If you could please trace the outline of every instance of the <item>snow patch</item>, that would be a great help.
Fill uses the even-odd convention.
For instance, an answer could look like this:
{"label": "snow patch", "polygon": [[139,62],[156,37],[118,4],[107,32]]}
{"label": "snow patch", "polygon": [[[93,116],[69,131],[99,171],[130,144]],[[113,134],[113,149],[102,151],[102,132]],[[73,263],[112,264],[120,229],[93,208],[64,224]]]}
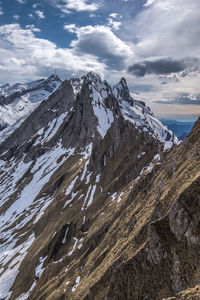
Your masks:
{"label": "snow patch", "polygon": [[87,204],[87,208],[88,207],[92,204],[94,195],[96,189],[96,185],[94,185],[91,192],[90,198]]}
{"label": "snow patch", "polygon": [[69,231],[69,227],[67,227],[65,234],[61,243],[63,244],[67,243],[66,242],[67,235]]}
{"label": "snow patch", "polygon": [[72,249],[68,254],[68,256],[71,256],[73,253],[78,243],[78,240],[75,236],[74,238],[74,244]]}
{"label": "snow patch", "polygon": [[75,291],[78,286],[80,282],[80,277],[79,275],[76,279],[74,287],[72,288],[72,292],[76,292]]}
{"label": "snow patch", "polygon": [[0,279],[0,299],[9,299],[12,293],[10,290],[12,286],[19,271],[19,267],[27,252],[35,238],[33,233],[28,239],[27,241],[16,247],[11,250],[5,251],[2,253],[1,251],[1,264],[5,265],[8,261],[9,261],[15,256],[16,256],[8,266],[7,268],[1,276]]}

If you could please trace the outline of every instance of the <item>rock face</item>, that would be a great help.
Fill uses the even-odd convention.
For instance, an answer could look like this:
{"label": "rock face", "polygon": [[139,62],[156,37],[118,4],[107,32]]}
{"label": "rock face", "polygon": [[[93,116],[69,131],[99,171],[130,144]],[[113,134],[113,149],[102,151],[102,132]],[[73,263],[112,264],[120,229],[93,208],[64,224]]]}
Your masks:
{"label": "rock face", "polygon": [[[0,146],[0,190],[1,194],[0,217],[0,299],[139,299],[168,299],[184,298],[188,293],[198,295],[199,273],[199,246],[200,200],[199,196],[200,164],[199,149],[200,121],[197,122],[191,134],[183,143],[176,145],[177,141],[170,131],[157,121],[145,104],[134,100],[130,95],[125,79],[112,89],[106,81],[102,81],[98,75],[90,73],[80,79],[65,80],[56,91],[40,104],[27,118]],[[173,148],[162,152],[166,142]]]}
{"label": "rock face", "polygon": [[134,100],[131,96],[125,79],[123,77],[120,82],[113,88],[113,92],[118,100],[121,110],[125,118],[131,122],[139,129],[146,132],[150,135],[154,137],[164,143],[164,148],[166,149],[171,148],[172,145],[178,143],[178,140],[168,128],[164,125],[157,119],[154,116],[149,107],[146,106],[144,102]]}
{"label": "rock face", "polygon": [[0,87],[0,134],[1,140],[5,140],[27,117],[43,100],[49,97],[60,85],[61,81],[57,75],[53,74],[47,79],[43,79],[32,82],[25,84],[5,85]]}

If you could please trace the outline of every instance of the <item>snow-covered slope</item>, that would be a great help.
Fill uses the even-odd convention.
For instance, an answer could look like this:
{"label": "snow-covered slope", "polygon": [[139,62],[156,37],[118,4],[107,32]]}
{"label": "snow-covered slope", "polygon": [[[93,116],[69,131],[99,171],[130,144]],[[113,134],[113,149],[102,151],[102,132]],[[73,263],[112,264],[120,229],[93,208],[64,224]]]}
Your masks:
{"label": "snow-covered slope", "polygon": [[[167,143],[166,135],[162,137],[163,125],[156,120],[151,112],[143,103],[134,101],[131,97],[124,80],[114,90],[96,74],[90,73],[80,79],[66,80],[44,101],[33,102],[39,105],[7,139],[0,144],[0,294],[0,299],[20,300],[25,299],[37,300],[44,299],[84,299],[83,295],[78,294],[81,286],[86,294],[90,292],[90,286],[94,286],[112,264],[120,258],[122,252],[135,247],[129,235],[134,230],[146,191],[135,206],[132,200],[137,195],[139,188],[131,194],[131,190],[141,182],[146,175],[150,176],[159,168],[162,151],[161,142]],[[153,201],[162,194],[162,177],[158,188],[152,193]],[[106,239],[104,245],[99,244],[107,234],[115,235],[112,240]],[[167,167],[168,173],[173,171],[176,166],[173,160],[170,160],[170,167]],[[140,187],[149,185],[147,190],[153,187],[148,178]],[[144,210],[155,207],[154,203],[144,205]],[[132,110],[133,117],[126,115],[126,111]],[[132,206],[127,215],[126,208],[128,204]],[[125,235],[119,231],[125,227]],[[123,225],[115,228],[120,221]],[[138,222],[141,227],[143,217]],[[145,218],[148,218],[148,213],[144,212]],[[97,270],[101,263],[104,267]],[[134,212],[137,218],[131,218]],[[12,105],[15,101],[5,105]],[[170,132],[165,129],[171,138]]]}
{"label": "snow-covered slope", "polygon": [[[55,226],[65,226],[64,235],[61,234],[61,241],[57,243],[59,248],[61,244],[69,262],[73,260],[74,254],[81,250],[87,238],[87,230],[84,231],[73,229],[71,217],[76,216],[77,220],[74,224],[87,224],[92,217],[91,212],[98,202],[102,204],[110,197],[116,179],[113,175],[109,180],[105,180],[109,173],[116,172],[120,179],[115,190],[115,199],[122,203],[122,193],[121,188],[126,182],[130,182],[139,177],[143,167],[150,164],[158,150],[159,143],[152,138],[141,134],[131,123],[126,121],[123,117],[116,99],[113,95],[112,90],[106,82],[102,82],[98,75],[90,73],[82,79],[81,87],[77,88],[73,83],[78,81],[66,81],[49,97],[47,101],[43,101],[0,147],[0,242],[0,299],[33,299],[32,294],[44,272],[48,260],[53,267],[62,262],[58,260],[56,250],[48,245],[50,239],[54,243],[60,233],[56,234]],[[16,290],[13,285],[23,269],[23,263],[30,249],[34,249],[32,258],[29,260],[28,283],[24,280],[19,284],[20,288]],[[120,150],[125,156],[127,152],[123,150],[124,145],[128,145],[128,153],[134,160],[127,159],[126,166],[130,170],[125,177],[121,164]],[[80,278],[77,273],[75,281],[70,288],[73,294],[78,287]],[[38,237],[47,231],[45,238],[48,242],[42,242],[38,248]],[[48,220],[42,221],[48,214],[48,210],[52,210],[51,216]],[[110,163],[112,159],[116,161],[116,165]],[[73,239],[68,241],[71,234]],[[47,249],[44,256],[43,249]]]}
{"label": "snow-covered slope", "polygon": [[93,102],[93,107],[99,121],[105,125],[99,125],[99,129],[107,126],[106,123],[108,124],[112,123],[112,113],[109,117],[109,109],[105,113],[99,108],[104,106],[104,102],[108,95],[111,95],[116,98],[119,104],[122,113],[125,119],[129,121],[135,125],[138,129],[145,132],[149,135],[157,139],[164,144],[164,148],[167,149],[171,148],[173,145],[178,143],[178,139],[161,121],[156,118],[150,108],[146,106],[144,102],[135,100],[132,98],[127,85],[126,81],[123,77],[120,82],[112,88],[109,85],[106,80],[102,81],[98,74],[91,72],[84,76],[80,79],[76,78],[71,79],[70,81],[73,87],[75,94],[80,93],[84,81],[89,83],[92,94]]}
{"label": "snow-covered slope", "polygon": [[17,128],[27,117],[43,100],[48,98],[60,85],[61,81],[57,75],[52,75],[47,79],[43,79],[32,82],[25,84],[18,84],[10,85],[8,84],[0,87],[0,130],[1,128],[0,137],[2,141]]}
{"label": "snow-covered slope", "polygon": [[112,91],[106,81],[102,82],[100,77],[96,74],[91,72],[90,71],[85,78],[85,82],[89,83],[89,88],[91,92],[92,104],[93,109],[94,113],[98,120],[98,131],[103,139],[104,135],[105,136],[107,131],[110,127],[113,121],[114,121],[113,108],[111,105],[110,108],[107,102],[106,104],[106,99],[110,96],[112,96]]}
{"label": "snow-covered slope", "polygon": [[178,140],[176,136],[164,125],[155,117],[149,107],[146,106],[144,102],[134,100],[131,96],[125,79],[123,77],[120,82],[113,88],[113,92],[115,96],[118,100],[120,105],[121,110],[125,118],[134,124],[139,130],[143,131],[164,143],[165,149],[170,149],[173,144],[177,144]]}
{"label": "snow-covered slope", "polygon": [[[131,96],[125,79],[124,78],[112,89],[106,81],[102,81],[100,77],[93,72],[90,72],[81,78],[71,78],[69,81],[73,88],[75,98],[81,92],[84,82],[88,82],[91,93],[91,97],[93,98],[92,106],[99,123],[98,131],[103,137],[113,120],[112,107],[105,107],[105,100],[109,95],[115,97],[120,105],[121,111],[126,120],[130,121],[132,123],[140,130],[164,143],[165,150],[169,148],[174,144],[178,144],[178,140],[171,131],[156,118],[144,102],[134,100]],[[5,85],[0,87],[0,137],[3,142],[27,117],[39,104],[42,100],[46,99],[60,86],[61,82],[57,75],[51,75],[48,79],[44,80],[44,79],[25,84]]]}

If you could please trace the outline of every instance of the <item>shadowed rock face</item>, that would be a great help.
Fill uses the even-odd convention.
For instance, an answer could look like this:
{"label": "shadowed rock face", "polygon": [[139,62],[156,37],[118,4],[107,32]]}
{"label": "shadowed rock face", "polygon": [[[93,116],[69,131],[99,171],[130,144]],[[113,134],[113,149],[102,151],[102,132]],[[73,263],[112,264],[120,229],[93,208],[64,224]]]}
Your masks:
{"label": "shadowed rock face", "polygon": [[[167,151],[163,151],[162,142],[126,118],[120,107],[122,99],[129,97],[125,80],[120,81],[126,90],[120,93],[120,101],[108,84],[92,72],[79,81],[75,80],[64,81],[58,90],[39,106],[11,136],[0,145],[0,191],[1,195],[0,220],[0,299],[89,299],[169,299],[186,299],[187,294],[197,297],[199,292],[200,254],[199,249],[200,195],[200,120],[196,123],[190,136],[182,143]],[[140,107],[131,98],[131,106]]]}

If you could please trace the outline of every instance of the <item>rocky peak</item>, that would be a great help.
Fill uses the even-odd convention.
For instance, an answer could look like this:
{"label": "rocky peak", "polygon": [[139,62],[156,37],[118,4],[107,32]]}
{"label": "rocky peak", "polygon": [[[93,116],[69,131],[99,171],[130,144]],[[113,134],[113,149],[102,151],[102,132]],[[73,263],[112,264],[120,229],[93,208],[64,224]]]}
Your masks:
{"label": "rocky peak", "polygon": [[101,77],[96,73],[91,71],[89,72],[84,76],[83,77],[86,81],[91,82],[97,82],[95,83],[100,82],[102,82]]}
{"label": "rocky peak", "polygon": [[131,95],[125,79],[123,77],[118,84],[113,87],[113,93],[118,101],[123,115],[125,119],[131,122],[140,130],[145,132],[149,135],[157,139],[164,144],[164,148],[166,149],[170,148],[173,144],[177,144],[178,140],[170,130],[164,125],[155,117],[150,109],[146,106],[144,102],[134,100]]}
{"label": "rocky peak", "polygon": [[47,79],[47,81],[53,81],[51,80],[55,81],[59,81],[62,82],[58,75],[54,73],[55,74],[51,74]]}
{"label": "rocky peak", "polygon": [[125,78],[121,78],[120,82],[116,85],[113,88],[113,92],[116,97],[119,101],[127,101],[129,104],[134,105],[134,101],[130,94],[129,87],[128,89],[127,83]]}
{"label": "rocky peak", "polygon": [[39,81],[39,84],[34,85],[31,83],[27,85],[30,89],[30,91],[32,90],[39,89],[43,89],[48,92],[51,93],[54,89],[59,87],[59,86],[62,82],[58,75],[56,74],[51,74],[47,79],[43,79]]}

